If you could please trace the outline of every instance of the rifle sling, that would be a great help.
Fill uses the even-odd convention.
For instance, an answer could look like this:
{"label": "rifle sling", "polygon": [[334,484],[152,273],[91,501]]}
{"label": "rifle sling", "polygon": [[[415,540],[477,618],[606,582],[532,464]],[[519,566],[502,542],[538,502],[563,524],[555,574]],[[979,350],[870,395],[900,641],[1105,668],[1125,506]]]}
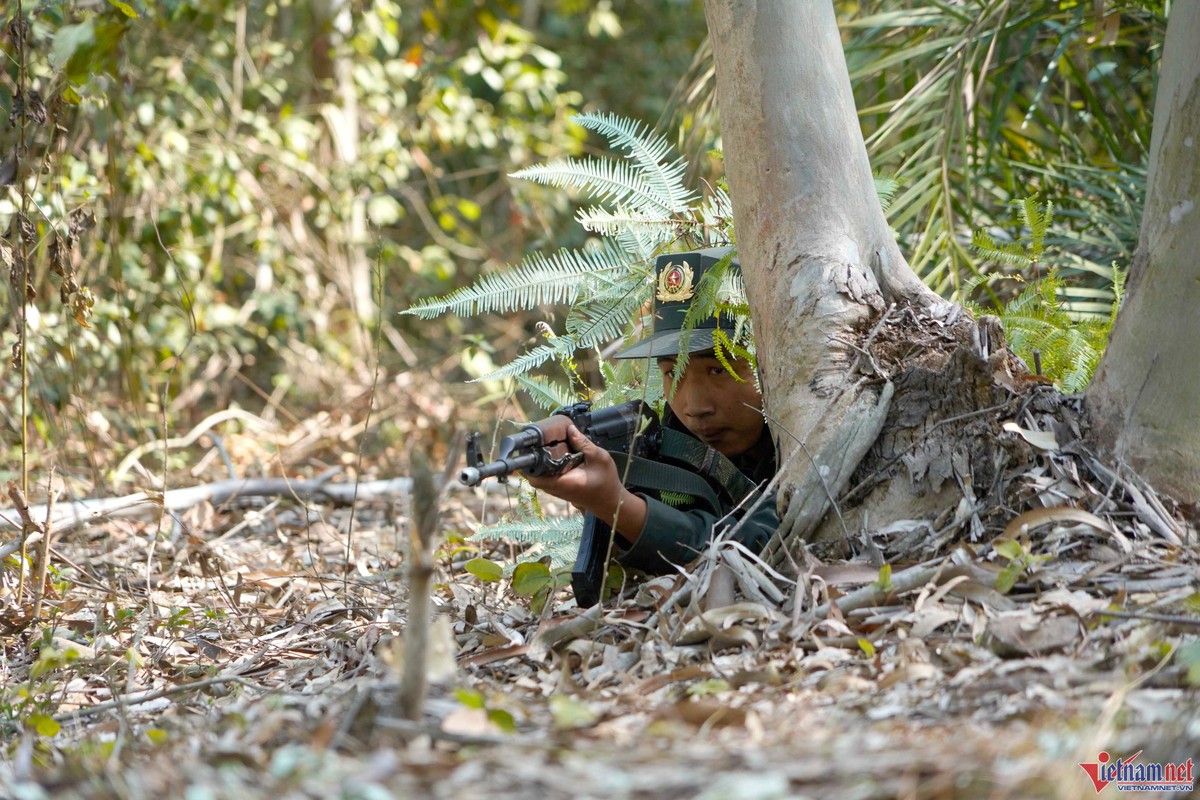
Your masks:
{"label": "rifle sling", "polygon": [[733,506],[740,504],[744,498],[757,489],[756,485],[724,455],[687,434],[665,428],[662,432],[662,443],[660,449],[660,456],[684,462],[725,491]]}
{"label": "rifle sling", "polygon": [[637,457],[630,458],[626,453],[611,452],[619,474],[624,477],[625,484],[643,488],[684,494],[692,496],[708,505],[713,513],[723,513],[722,505],[713,489],[703,477],[684,468]]}
{"label": "rifle sling", "polygon": [[[644,488],[686,494],[704,501],[714,513],[723,514],[758,488],[725,456],[691,436],[677,431],[668,429],[663,431],[659,457],[683,463],[686,467],[634,457],[627,473],[625,464],[629,456],[618,452],[611,453],[617,464],[619,474],[623,475],[627,484]],[[721,499],[714,490],[714,485],[721,492]]]}

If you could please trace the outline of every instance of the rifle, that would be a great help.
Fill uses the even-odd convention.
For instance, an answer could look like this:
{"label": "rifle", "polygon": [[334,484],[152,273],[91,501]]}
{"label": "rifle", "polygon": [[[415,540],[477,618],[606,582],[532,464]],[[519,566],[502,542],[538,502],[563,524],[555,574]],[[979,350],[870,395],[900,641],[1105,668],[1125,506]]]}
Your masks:
{"label": "rifle", "polygon": [[[635,400],[593,412],[590,403],[582,402],[558,410],[554,414],[567,416],[580,431],[598,446],[610,452],[636,458],[655,458],[661,443],[661,432],[657,416],[645,401]],[[480,452],[478,431],[467,436],[467,467],[460,472],[459,479],[464,485],[477,486],[485,479],[494,476],[503,483],[513,472],[522,471],[535,477],[560,475],[582,462],[582,454],[570,453],[556,459],[551,456],[549,443],[545,443],[542,429],[535,424],[528,424],[518,433],[503,437],[500,442],[498,460],[485,463]],[[572,570],[572,585],[579,607],[585,608],[596,604],[600,598],[606,563],[613,533],[610,525],[587,513],[576,562]]]}
{"label": "rifle", "polygon": [[[534,477],[561,475],[581,462],[582,454],[569,453],[557,460],[550,455],[550,443],[545,442],[542,429],[536,424],[530,423],[517,433],[502,438],[499,445],[499,459],[485,463],[480,452],[478,431],[467,435],[467,467],[460,472],[459,481],[468,486],[476,486],[489,477],[496,477],[503,483],[513,472],[522,471]],[[567,416],[580,431],[598,446],[609,451],[641,457],[653,457],[660,440],[657,417],[645,401],[636,400],[592,412],[589,402],[577,403],[555,411],[554,415]]]}

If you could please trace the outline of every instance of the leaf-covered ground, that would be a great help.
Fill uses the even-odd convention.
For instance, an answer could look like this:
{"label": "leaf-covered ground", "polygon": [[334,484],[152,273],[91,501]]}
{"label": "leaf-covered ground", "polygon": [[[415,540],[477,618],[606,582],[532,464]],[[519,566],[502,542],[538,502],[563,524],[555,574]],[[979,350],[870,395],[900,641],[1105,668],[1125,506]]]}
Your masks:
{"label": "leaf-covered ground", "polygon": [[[1018,535],[950,544],[920,560],[892,563],[890,575],[861,562],[813,564],[790,583],[729,544],[715,547],[705,563],[677,576],[633,584],[602,608],[581,613],[566,590],[537,614],[502,581],[483,583],[461,567],[479,551],[461,538],[508,506],[503,493],[450,490],[443,497],[429,669],[431,689],[422,720],[403,721],[396,706],[408,601],[404,569],[412,500],[403,494],[349,504],[284,496],[201,503],[177,514],[106,518],[60,527],[51,547],[51,579],[38,622],[10,557],[3,575],[0,796],[72,798],[408,797],[481,798],[1090,797],[1097,793],[1080,764],[1142,751],[1141,762],[1183,762],[1200,755],[1197,685],[1200,681],[1200,565],[1195,528],[1133,484],[1092,485],[1069,454],[1047,452],[1028,466],[1025,487],[1044,509],[1008,514]],[[364,479],[396,477],[386,452],[358,474]],[[288,475],[311,478],[322,471],[310,451]],[[913,527],[877,532],[884,553],[892,536],[911,547]],[[483,554],[503,561],[516,557],[514,546],[498,541]],[[409,421],[442,416],[441,407],[404,410]],[[234,458],[234,469],[249,475],[255,467]]]}

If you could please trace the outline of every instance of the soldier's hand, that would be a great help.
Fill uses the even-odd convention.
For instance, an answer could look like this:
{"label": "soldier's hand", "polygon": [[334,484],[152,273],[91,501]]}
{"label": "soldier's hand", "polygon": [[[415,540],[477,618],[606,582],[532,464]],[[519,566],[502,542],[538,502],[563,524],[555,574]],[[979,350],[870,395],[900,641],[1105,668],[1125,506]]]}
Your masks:
{"label": "soldier's hand", "polygon": [[561,441],[562,445],[551,445],[551,454],[557,458],[569,452],[583,454],[583,460],[581,464],[557,476],[525,477],[532,486],[562,499],[585,511],[607,510],[614,507],[620,498],[622,487],[616,465],[609,453],[596,445],[574,426],[566,416],[556,415],[561,421],[561,425],[553,418],[538,423],[547,444]]}

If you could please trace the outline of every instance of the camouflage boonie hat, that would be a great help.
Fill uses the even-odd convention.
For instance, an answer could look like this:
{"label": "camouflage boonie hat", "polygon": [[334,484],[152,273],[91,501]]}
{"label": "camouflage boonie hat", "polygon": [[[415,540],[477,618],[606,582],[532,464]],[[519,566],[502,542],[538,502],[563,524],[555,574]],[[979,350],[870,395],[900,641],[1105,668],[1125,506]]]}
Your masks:
{"label": "camouflage boonie hat", "polygon": [[[654,318],[653,333],[648,337],[616,353],[613,358],[624,359],[674,357],[681,352],[681,330],[697,286],[705,272],[729,253],[732,247],[721,247],[690,252],[662,255],[657,258],[653,311]],[[723,329],[732,330],[734,323],[732,318],[722,315],[720,320],[712,316],[698,322],[687,334],[685,350],[690,354],[714,348],[713,334],[720,322]],[[731,263],[735,268],[739,266],[736,259]]]}

